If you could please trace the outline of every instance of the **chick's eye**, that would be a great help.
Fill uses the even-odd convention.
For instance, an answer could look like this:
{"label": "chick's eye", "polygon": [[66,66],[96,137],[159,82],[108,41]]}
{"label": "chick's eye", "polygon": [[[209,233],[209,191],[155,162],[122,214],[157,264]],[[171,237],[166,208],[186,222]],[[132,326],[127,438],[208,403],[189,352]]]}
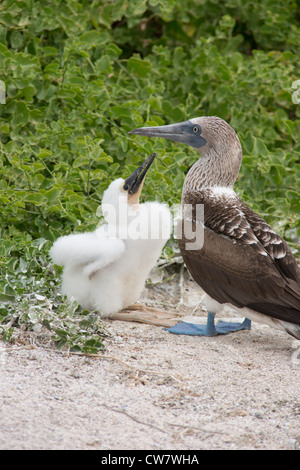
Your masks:
{"label": "chick's eye", "polygon": [[199,131],[198,127],[196,126],[193,127],[193,132],[196,133]]}

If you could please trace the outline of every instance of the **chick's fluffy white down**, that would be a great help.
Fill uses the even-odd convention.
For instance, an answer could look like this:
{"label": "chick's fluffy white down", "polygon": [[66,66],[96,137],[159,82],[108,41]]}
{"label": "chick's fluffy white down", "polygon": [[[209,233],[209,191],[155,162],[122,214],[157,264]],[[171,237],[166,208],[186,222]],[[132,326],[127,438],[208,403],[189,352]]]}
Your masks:
{"label": "chick's fluffy white down", "polygon": [[85,308],[99,311],[104,316],[120,311],[138,300],[144,286],[147,276],[159,257],[163,248],[171,233],[172,223],[170,211],[165,205],[154,202],[140,205],[131,221],[137,229],[143,227],[142,236],[137,236],[135,231],[119,238],[115,237],[116,229],[107,224],[102,226],[93,232],[63,236],[54,243],[50,253],[54,263],[64,267],[62,283],[62,292],[70,298],[74,298]]}

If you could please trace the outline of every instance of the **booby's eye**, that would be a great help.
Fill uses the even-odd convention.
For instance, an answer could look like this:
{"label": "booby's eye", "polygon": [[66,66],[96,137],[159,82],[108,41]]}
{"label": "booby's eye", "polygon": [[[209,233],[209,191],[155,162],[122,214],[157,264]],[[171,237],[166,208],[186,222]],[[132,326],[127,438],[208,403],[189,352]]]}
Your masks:
{"label": "booby's eye", "polygon": [[196,133],[199,131],[199,128],[196,126],[193,127],[193,132]]}

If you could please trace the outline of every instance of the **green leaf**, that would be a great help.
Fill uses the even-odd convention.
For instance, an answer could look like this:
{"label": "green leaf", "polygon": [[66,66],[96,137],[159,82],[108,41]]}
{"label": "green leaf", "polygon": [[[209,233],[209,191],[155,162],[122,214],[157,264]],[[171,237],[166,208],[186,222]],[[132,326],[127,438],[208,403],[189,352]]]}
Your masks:
{"label": "green leaf", "polygon": [[147,77],[151,69],[151,63],[148,61],[140,59],[137,57],[131,57],[128,61],[128,67],[131,72],[132,73],[142,78]]}
{"label": "green leaf", "polygon": [[50,203],[56,200],[58,197],[60,193],[60,190],[53,188],[45,193],[44,192],[44,196],[47,200],[49,204]]}
{"label": "green leaf", "polygon": [[113,119],[118,119],[122,117],[130,117],[131,115],[131,110],[127,108],[129,107],[123,106],[113,106],[112,108],[111,106],[110,112]]}
{"label": "green leaf", "polygon": [[4,303],[13,302],[15,300],[15,296],[13,295],[11,295],[0,292],[0,303]]}
{"label": "green leaf", "polygon": [[87,45],[94,46],[103,44],[110,41],[109,40],[110,38],[108,32],[103,31],[103,32],[95,30],[91,30],[83,34],[79,37],[79,42]]}
{"label": "green leaf", "polygon": [[38,193],[29,193],[24,197],[24,201],[30,203],[38,205],[41,205],[44,201],[44,194]]}
{"label": "green leaf", "polygon": [[12,126],[15,127],[21,127],[26,125],[29,119],[29,111],[27,105],[23,102],[16,102],[14,107],[13,116],[11,122]]}
{"label": "green leaf", "polygon": [[85,156],[81,156],[74,160],[73,164],[73,168],[77,168],[79,167],[88,165],[89,161],[87,157]]}
{"label": "green leaf", "polygon": [[107,55],[103,55],[100,59],[96,61],[95,65],[96,67],[96,71],[99,73],[104,73],[108,74],[112,72],[112,68],[110,64],[110,60],[108,56]]}

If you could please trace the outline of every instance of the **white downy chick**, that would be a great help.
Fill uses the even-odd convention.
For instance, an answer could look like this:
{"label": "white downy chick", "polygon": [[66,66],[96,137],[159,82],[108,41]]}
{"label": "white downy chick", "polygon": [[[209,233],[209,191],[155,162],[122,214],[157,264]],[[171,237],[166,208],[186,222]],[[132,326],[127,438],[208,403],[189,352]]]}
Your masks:
{"label": "white downy chick", "polygon": [[105,317],[117,312],[138,301],[145,284],[148,274],[160,256],[163,248],[170,236],[172,228],[172,220],[170,211],[165,204],[154,202],[139,203],[139,198],[147,172],[155,157],[153,153],[146,160],[126,181],[120,178],[112,182],[103,195],[102,204],[102,210],[106,223],[94,231],[60,237],[51,248],[50,254],[54,263],[63,267],[62,292],[70,298],[75,298],[78,303],[87,309],[99,311]]}

